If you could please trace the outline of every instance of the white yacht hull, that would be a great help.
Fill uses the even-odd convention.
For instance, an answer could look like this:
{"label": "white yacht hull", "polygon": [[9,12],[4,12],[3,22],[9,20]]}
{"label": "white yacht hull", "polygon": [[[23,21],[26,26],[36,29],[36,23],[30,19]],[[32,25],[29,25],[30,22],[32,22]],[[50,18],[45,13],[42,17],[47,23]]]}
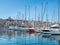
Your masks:
{"label": "white yacht hull", "polygon": [[[42,32],[43,34],[47,34],[56,35],[60,35],[60,30],[54,30],[56,29],[53,30],[49,29],[51,30],[43,31]],[[48,31],[48,32],[47,33],[47,31]]]}
{"label": "white yacht hull", "polygon": [[24,31],[29,31],[29,29],[33,29],[35,28],[30,28],[18,27],[14,27],[10,26],[9,29],[10,30],[15,30],[19,31],[17,30]]}
{"label": "white yacht hull", "polygon": [[56,25],[53,25],[44,29],[42,32],[48,34],[46,33],[55,34],[60,34],[60,26],[58,24],[54,24]]}
{"label": "white yacht hull", "polygon": [[52,30],[51,33],[52,35],[56,35],[60,34],[60,30]]}

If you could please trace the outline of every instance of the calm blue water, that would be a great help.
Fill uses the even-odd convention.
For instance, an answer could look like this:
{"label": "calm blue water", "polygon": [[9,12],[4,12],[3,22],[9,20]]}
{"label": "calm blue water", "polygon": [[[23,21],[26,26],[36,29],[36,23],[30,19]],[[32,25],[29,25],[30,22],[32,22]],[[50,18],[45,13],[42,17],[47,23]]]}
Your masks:
{"label": "calm blue water", "polygon": [[51,36],[43,36],[43,35],[39,33],[38,35],[38,33],[32,34],[25,33],[21,32],[17,33],[19,32],[15,32],[15,34],[11,35],[12,34],[3,33],[5,34],[0,34],[0,45],[60,45],[60,35],[56,35],[58,36],[55,35]]}

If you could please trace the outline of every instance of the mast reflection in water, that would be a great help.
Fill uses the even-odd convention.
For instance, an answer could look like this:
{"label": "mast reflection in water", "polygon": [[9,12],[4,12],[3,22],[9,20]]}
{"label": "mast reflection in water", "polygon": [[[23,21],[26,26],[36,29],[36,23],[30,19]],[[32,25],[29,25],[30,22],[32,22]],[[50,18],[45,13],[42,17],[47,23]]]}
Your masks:
{"label": "mast reflection in water", "polygon": [[43,34],[38,33],[30,34],[25,32],[15,31],[0,31],[1,32],[0,35],[0,45],[60,45],[60,35],[56,35],[46,36],[41,35]]}

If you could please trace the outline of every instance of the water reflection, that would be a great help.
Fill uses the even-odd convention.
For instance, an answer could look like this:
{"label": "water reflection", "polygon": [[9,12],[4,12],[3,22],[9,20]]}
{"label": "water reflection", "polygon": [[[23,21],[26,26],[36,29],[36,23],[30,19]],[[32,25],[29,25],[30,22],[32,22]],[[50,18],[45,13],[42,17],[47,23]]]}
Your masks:
{"label": "water reflection", "polygon": [[59,45],[60,45],[60,35],[54,35],[50,37],[54,39],[51,40],[55,40],[58,44]]}
{"label": "water reflection", "polygon": [[30,34],[25,32],[19,31],[13,31],[9,30],[11,31],[1,31],[0,36],[0,45],[60,45],[60,35],[44,35],[40,33],[38,33]]}

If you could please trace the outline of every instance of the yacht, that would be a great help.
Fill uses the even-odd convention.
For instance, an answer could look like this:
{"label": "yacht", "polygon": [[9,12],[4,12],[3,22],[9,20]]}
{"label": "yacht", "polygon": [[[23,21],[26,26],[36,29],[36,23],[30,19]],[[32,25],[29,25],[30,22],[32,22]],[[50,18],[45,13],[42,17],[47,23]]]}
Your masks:
{"label": "yacht", "polygon": [[51,33],[52,34],[60,34],[60,28],[59,24],[55,24],[50,27]]}
{"label": "yacht", "polygon": [[42,31],[42,33],[47,34],[57,35],[60,34],[60,26],[57,24],[53,24],[55,25],[52,25],[48,28],[46,28],[40,31]]}
{"label": "yacht", "polygon": [[49,35],[50,37],[51,33],[51,30],[48,28],[43,29],[40,31],[43,33],[41,34],[45,36]]}
{"label": "yacht", "polygon": [[34,28],[30,26],[24,25],[14,25],[16,26],[12,25],[10,27],[9,25],[9,30],[13,30],[20,31],[25,31],[34,30]]}

